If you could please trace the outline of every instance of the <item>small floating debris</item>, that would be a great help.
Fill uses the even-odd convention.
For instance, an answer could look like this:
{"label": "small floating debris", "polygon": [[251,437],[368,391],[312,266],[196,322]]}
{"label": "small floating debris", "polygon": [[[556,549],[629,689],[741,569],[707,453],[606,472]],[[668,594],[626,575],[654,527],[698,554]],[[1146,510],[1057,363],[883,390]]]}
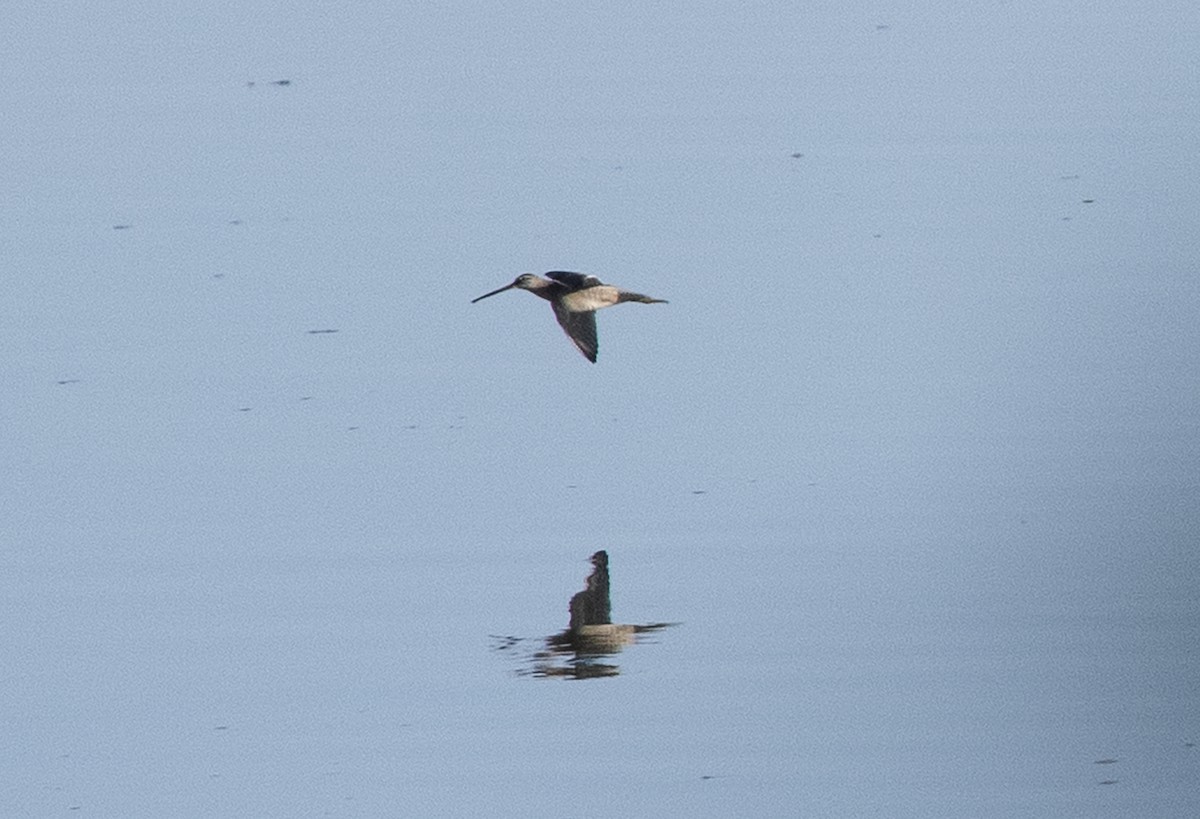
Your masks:
{"label": "small floating debris", "polygon": [[250,407],[241,407],[236,410],[239,412],[249,412],[253,409]]}
{"label": "small floating debris", "polygon": [[128,230],[132,229],[133,225],[131,224],[118,224],[113,226],[113,230]]}
{"label": "small floating debris", "polygon": [[1117,784],[1120,780],[1112,779],[1107,779],[1099,782],[1098,784],[1103,785],[1112,785]]}
{"label": "small floating debris", "polygon": [[62,379],[55,382],[58,385],[68,385],[73,384],[80,383],[80,379]]}
{"label": "small floating debris", "polygon": [[306,331],[308,335],[309,334],[334,334],[340,331],[337,329],[328,328],[326,329],[313,329]]}
{"label": "small floating debris", "polygon": [[1085,199],[1081,201],[1085,204],[1090,204],[1095,203],[1096,199]]}
{"label": "small floating debris", "polygon": [[280,86],[290,86],[293,82],[289,79],[281,79],[270,82],[271,85]]}
{"label": "small floating debris", "polygon": [[1101,765],[1107,765],[1116,764],[1120,760],[1116,758],[1104,758],[1095,761],[1094,764]]}
{"label": "small floating debris", "polygon": [[790,158],[797,159],[803,158],[804,154],[801,152],[790,153]]}

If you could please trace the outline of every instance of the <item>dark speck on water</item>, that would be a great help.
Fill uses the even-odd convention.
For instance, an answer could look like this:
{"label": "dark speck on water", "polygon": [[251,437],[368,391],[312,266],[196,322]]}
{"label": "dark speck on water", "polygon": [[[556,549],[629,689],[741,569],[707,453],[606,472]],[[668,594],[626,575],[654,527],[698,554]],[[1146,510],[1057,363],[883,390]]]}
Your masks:
{"label": "dark speck on water", "polygon": [[113,230],[128,230],[134,227],[130,224],[119,224],[113,226]]}
{"label": "dark speck on water", "polygon": [[1106,765],[1113,764],[1117,763],[1119,760],[1115,758],[1104,758],[1102,759],[1096,760],[1094,764],[1102,765]]}
{"label": "dark speck on water", "polygon": [[338,329],[313,329],[306,332],[309,334],[333,334],[339,332]]}

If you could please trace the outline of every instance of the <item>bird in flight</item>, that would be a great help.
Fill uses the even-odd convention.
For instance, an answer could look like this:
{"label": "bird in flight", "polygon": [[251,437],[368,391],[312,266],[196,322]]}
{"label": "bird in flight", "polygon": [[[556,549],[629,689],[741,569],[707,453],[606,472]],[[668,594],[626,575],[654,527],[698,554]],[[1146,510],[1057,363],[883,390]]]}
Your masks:
{"label": "bird in flight", "polygon": [[604,284],[596,277],[575,272],[552,271],[540,276],[526,273],[519,276],[511,283],[472,300],[473,303],[511,289],[523,289],[549,301],[559,324],[583,355],[593,363],[597,360],[598,345],[595,317],[595,310],[630,301],[645,303],[667,303],[665,301]]}

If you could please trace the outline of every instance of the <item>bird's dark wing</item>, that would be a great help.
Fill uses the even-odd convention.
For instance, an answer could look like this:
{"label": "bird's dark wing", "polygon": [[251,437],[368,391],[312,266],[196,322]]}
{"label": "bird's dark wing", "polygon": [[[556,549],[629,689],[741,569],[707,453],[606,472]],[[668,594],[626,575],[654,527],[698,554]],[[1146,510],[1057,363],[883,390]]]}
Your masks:
{"label": "bird's dark wing", "polygon": [[590,361],[595,363],[597,358],[598,346],[595,316],[594,311],[574,312],[566,310],[556,301],[551,302],[557,321],[580,351]]}
{"label": "bird's dark wing", "polygon": [[566,286],[573,291],[603,284],[597,277],[576,272],[564,271],[550,271],[545,274],[545,277]]}

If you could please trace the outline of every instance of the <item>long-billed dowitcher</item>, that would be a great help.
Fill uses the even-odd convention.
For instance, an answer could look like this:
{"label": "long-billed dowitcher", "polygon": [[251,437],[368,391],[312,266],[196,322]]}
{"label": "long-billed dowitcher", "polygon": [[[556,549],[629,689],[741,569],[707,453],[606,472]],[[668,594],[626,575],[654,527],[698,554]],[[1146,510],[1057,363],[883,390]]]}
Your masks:
{"label": "long-billed dowitcher", "polygon": [[549,301],[559,324],[584,356],[593,363],[597,360],[598,344],[595,317],[596,310],[623,302],[662,303],[667,301],[627,291],[603,283],[596,277],[575,272],[550,271],[542,277],[532,274],[522,274],[511,283],[472,300],[472,304],[510,289],[523,289]]}

